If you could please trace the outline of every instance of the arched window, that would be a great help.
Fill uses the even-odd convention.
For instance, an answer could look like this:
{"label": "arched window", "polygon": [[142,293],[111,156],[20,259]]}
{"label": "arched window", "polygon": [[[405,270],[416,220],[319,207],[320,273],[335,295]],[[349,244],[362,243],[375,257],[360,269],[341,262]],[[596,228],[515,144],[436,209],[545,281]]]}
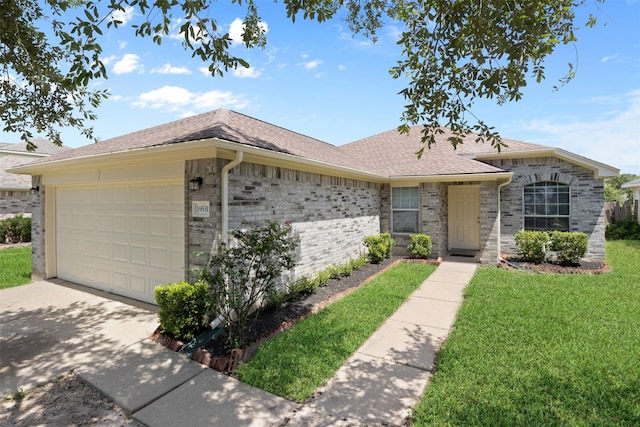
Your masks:
{"label": "arched window", "polygon": [[524,230],[550,230],[569,231],[569,186],[565,184],[552,181],[545,181],[532,184],[525,186],[523,195],[524,205]]}

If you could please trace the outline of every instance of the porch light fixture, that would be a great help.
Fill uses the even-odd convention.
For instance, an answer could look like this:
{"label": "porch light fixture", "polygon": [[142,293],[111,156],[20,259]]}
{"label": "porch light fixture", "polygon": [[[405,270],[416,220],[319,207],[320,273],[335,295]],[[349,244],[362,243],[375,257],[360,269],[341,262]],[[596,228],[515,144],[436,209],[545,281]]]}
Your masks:
{"label": "porch light fixture", "polygon": [[39,192],[39,186],[35,186],[37,187],[33,187],[30,189],[30,193],[32,196],[36,196]]}
{"label": "porch light fixture", "polygon": [[197,177],[192,179],[189,181],[189,189],[193,191],[195,191],[199,189],[202,184],[203,180],[203,178],[201,177]]}

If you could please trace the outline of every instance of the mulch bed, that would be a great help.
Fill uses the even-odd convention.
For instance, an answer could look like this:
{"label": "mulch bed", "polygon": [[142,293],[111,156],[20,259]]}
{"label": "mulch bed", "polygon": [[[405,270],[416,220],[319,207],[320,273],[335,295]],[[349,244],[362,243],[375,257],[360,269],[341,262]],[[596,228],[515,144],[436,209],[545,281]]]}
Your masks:
{"label": "mulch bed", "polygon": [[600,274],[611,270],[605,260],[581,260],[579,265],[564,266],[557,262],[553,261],[549,261],[538,264],[528,262],[517,256],[504,256],[498,266],[507,269],[514,269],[530,271],[538,273],[582,274]]}
{"label": "mulch bed", "polygon": [[[367,264],[352,272],[350,276],[337,279],[330,279],[326,285],[319,288],[312,294],[300,294],[275,309],[263,310],[255,318],[251,319],[248,332],[248,340],[251,344],[243,349],[232,349],[227,346],[227,334],[223,334],[203,348],[195,352],[193,359],[214,369],[224,372],[233,372],[239,361],[251,358],[260,344],[292,326],[300,320],[355,290],[376,276],[404,258],[398,257],[393,257],[378,264]],[[179,350],[182,343],[163,333],[158,329],[150,338],[174,350]],[[435,259],[420,262],[437,263]]]}

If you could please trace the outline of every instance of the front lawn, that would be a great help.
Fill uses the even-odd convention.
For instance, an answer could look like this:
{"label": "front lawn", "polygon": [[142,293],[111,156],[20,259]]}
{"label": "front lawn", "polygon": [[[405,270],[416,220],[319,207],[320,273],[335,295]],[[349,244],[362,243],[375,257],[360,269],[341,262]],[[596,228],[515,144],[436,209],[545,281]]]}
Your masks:
{"label": "front lawn", "polygon": [[640,241],[618,241],[607,243],[607,258],[614,271],[600,275],[544,275],[502,270],[490,267],[479,269],[466,291],[465,302],[460,310],[453,331],[438,354],[436,371],[415,411],[414,426],[454,426],[487,425],[495,426],[604,425],[640,425]]}
{"label": "front lawn", "polygon": [[242,381],[262,389],[295,401],[304,401],[320,386],[324,384],[366,340],[436,268],[432,265],[412,263],[401,263],[382,274],[361,288],[313,315],[299,322],[291,329],[279,335],[262,345],[253,359],[241,365],[237,372]]}
{"label": "front lawn", "polygon": [[0,289],[22,285],[31,282],[31,247],[23,247],[4,249],[0,250]]}

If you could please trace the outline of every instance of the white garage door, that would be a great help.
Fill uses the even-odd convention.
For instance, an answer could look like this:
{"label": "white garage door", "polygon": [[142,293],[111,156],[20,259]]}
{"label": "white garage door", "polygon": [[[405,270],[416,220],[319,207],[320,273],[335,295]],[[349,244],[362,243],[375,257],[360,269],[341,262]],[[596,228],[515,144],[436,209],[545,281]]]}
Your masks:
{"label": "white garage door", "polygon": [[56,195],[57,214],[56,218],[57,262],[57,277],[144,301],[154,303],[154,286],[184,280],[184,189],[181,181],[158,183],[145,183],[59,188]]}

